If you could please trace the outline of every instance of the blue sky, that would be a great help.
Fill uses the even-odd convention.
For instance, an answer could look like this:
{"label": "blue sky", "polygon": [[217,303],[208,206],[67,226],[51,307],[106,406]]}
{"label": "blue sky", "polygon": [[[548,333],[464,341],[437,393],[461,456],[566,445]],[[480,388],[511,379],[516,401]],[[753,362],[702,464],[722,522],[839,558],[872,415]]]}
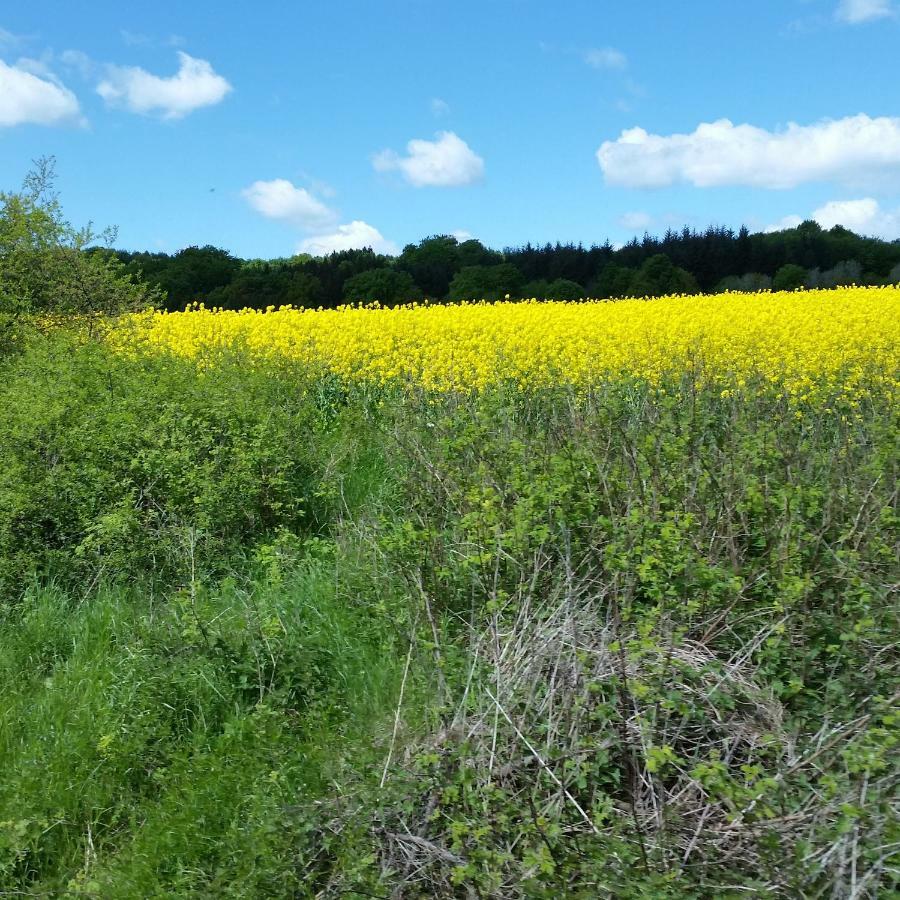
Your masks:
{"label": "blue sky", "polygon": [[900,0],[784,0],[615,3],[602,0],[459,0],[452,4],[421,0],[240,3],[186,2],[62,4],[36,1],[0,9],[0,188],[16,189],[34,157],[56,155],[62,200],[72,221],[119,225],[120,247],[167,250],[210,243],[247,257],[270,257],[368,242],[390,251],[432,233],[468,233],[495,247],[547,240],[617,242],[669,226],[746,223],[757,230],[810,217],[897,239],[900,231]]}

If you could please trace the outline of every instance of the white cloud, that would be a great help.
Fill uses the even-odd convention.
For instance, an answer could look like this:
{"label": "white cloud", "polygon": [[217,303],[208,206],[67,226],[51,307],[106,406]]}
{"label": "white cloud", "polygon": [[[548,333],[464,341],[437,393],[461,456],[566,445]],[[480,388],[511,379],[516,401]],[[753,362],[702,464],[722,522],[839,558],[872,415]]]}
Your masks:
{"label": "white cloud", "polygon": [[242,191],[242,195],[254,210],[268,218],[288,222],[309,230],[323,229],[332,226],[337,220],[337,214],[305,189],[296,187],[287,179],[274,179],[269,181],[258,180]]}
{"label": "white cloud", "polygon": [[143,114],[159,114],[166,119],[175,119],[183,117],[198,108],[219,103],[233,89],[228,81],[214,71],[210,63],[178,51],[179,70],[174,76],[166,77],[157,76],[139,67],[125,67],[109,66],[107,78],[98,85],[97,91],[109,105],[122,106],[132,112]]}
{"label": "white cloud", "polygon": [[855,231],[864,231],[883,217],[879,204],[874,198],[864,198],[859,200],[839,201],[829,201],[813,213],[813,218],[824,228],[829,228],[840,225]]}
{"label": "white cloud", "polygon": [[339,225],[337,212],[305,189],[296,186],[286,179],[274,179],[269,181],[258,180],[242,191],[242,195],[253,209],[267,218],[287,223],[308,232],[310,236],[302,240],[297,248],[297,252],[321,256],[337,251],[370,247],[377,252],[396,255],[399,251],[395,243],[386,239],[376,228],[361,220]]}
{"label": "white cloud", "polygon": [[334,187],[325,181],[311,176],[304,173],[303,177],[307,182],[315,193],[323,197],[330,198],[334,198],[337,193]]}
{"label": "white cloud", "polygon": [[841,0],[835,13],[837,19],[850,24],[858,24],[895,16],[896,11],[891,0]]}
{"label": "white cloud", "polygon": [[801,224],[803,220],[802,216],[792,214],[784,217],[777,222],[764,228],[766,233],[770,233],[795,228]]}
{"label": "white cloud", "polygon": [[386,150],[373,157],[373,166],[378,172],[399,171],[408,182],[416,187],[431,186],[449,187],[469,185],[482,179],[484,174],[484,161],[461,139],[454,132],[437,133],[435,141],[413,139],[407,143],[408,156],[400,157],[394,151]]}
{"label": "white cloud", "polygon": [[450,110],[449,104],[441,98],[436,97],[431,99],[430,104],[430,108],[433,115],[438,118],[449,114]]}
{"label": "white cloud", "polygon": [[325,255],[338,251],[370,247],[376,252],[393,255],[399,253],[396,244],[384,238],[377,229],[363,221],[355,220],[348,224],[339,225],[333,233],[320,235],[305,239],[298,245],[298,252],[319,256]]}
{"label": "white cloud", "polygon": [[78,100],[70,90],[43,69],[37,74],[29,69],[37,68],[31,60],[22,61],[22,65],[9,66],[0,59],[0,127],[24,124],[56,125],[65,124],[83,124]]}
{"label": "white cloud", "polygon": [[649,227],[653,223],[653,218],[647,213],[639,211],[633,211],[622,214],[618,219],[618,223],[625,229],[635,231],[640,231]]}
{"label": "white cloud", "polygon": [[457,229],[459,230],[452,231],[451,235],[460,243],[473,239],[474,235],[468,231],[461,229]]}
{"label": "white cloud", "polygon": [[626,68],[627,64],[627,58],[623,52],[611,47],[606,47],[602,48],[592,48],[585,52],[584,57],[585,62],[594,68],[601,69],[616,69],[620,70]]}
{"label": "white cloud", "polygon": [[742,185],[766,188],[790,188],[805,182],[830,180],[857,184],[889,173],[900,174],[900,118],[860,115],[803,126],[791,122],[784,130],[774,132],[747,124],[737,125],[726,119],[701,124],[691,134],[653,135],[639,127],[623,131],[617,140],[603,142],[596,155],[607,182],[616,185],[651,188],[686,183],[699,187]]}
{"label": "white cloud", "polygon": [[[874,198],[869,197],[855,200],[832,200],[817,209],[809,217],[826,229],[839,225],[863,235],[880,237],[889,240],[900,238],[900,209],[892,210],[884,210]],[[802,222],[801,216],[791,215],[765,230],[770,232],[795,227]]]}

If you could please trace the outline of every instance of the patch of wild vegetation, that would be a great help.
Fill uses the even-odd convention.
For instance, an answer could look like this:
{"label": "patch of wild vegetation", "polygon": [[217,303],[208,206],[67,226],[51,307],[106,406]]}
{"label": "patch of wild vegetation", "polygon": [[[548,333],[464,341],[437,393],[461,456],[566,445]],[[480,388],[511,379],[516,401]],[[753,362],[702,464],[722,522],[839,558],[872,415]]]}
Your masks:
{"label": "patch of wild vegetation", "polygon": [[[313,373],[287,358],[211,348],[200,364],[176,353],[121,354],[96,337],[79,285],[91,283],[105,312],[127,310],[153,299],[102,254],[86,254],[37,181],[31,193],[0,196],[0,817],[0,897],[625,897],[886,897],[900,889],[898,589],[898,411],[895,372],[864,367],[794,394],[751,372],[724,391],[697,367],[651,379],[624,375],[573,388],[486,385],[480,392],[429,391]],[[886,331],[879,346],[889,360],[896,345]],[[54,275],[57,293],[43,291],[43,273]]]}
{"label": "patch of wild vegetation", "polygon": [[440,397],[342,388],[278,364],[223,357],[211,371],[168,356],[123,360],[92,340],[58,331],[5,360],[0,388],[0,667],[0,884],[4,891],[37,896],[590,896],[882,896],[897,883],[897,407],[875,390],[852,409],[835,404],[799,418],[788,400],[759,384],[725,398],[686,379],[659,390],[618,381],[579,396],[567,390]]}

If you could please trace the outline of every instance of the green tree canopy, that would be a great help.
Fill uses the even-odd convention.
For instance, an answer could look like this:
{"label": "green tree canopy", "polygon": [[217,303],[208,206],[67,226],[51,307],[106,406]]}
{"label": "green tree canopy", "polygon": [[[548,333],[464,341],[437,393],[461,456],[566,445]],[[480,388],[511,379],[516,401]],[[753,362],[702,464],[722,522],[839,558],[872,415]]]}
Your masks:
{"label": "green tree canopy", "polygon": [[65,219],[55,187],[55,162],[51,157],[37,160],[19,192],[0,192],[0,329],[7,340],[22,323],[23,318],[38,313],[64,314],[117,313],[153,304],[161,299],[161,292],[142,283],[127,272],[115,254],[107,249],[117,237],[114,228],[97,233],[90,224],[80,229],[74,227]]}
{"label": "green tree canopy", "polygon": [[387,267],[383,267],[364,272],[354,276],[346,281],[344,287],[344,300],[349,303],[365,302],[377,302],[387,306],[397,305],[422,298],[422,293],[408,273]]}
{"label": "green tree canopy", "polygon": [[674,265],[666,254],[656,254],[645,261],[630,284],[630,295],[638,297],[697,293],[699,289],[695,278],[687,271]]}
{"label": "green tree canopy", "polygon": [[655,254],[644,261],[640,268],[636,269],[621,267],[613,263],[606,265],[595,282],[590,286],[589,293],[593,296],[603,298],[638,297],[697,293],[699,289],[696,280],[692,274],[681,267],[675,266],[670,258],[665,254]]}
{"label": "green tree canopy", "polygon": [[[450,235],[436,235],[407,246],[397,259],[367,250],[347,250],[317,257],[305,255],[271,260],[236,260],[224,250],[208,247],[190,248],[177,254],[117,252],[133,271],[170,292],[169,308],[176,309],[194,299],[219,303],[223,288],[249,270],[261,273],[254,297],[246,280],[240,285],[240,301],[258,307],[290,303],[331,308],[345,301],[345,283],[355,276],[373,269],[387,268],[407,272],[421,290],[418,296],[446,300],[452,280],[458,276],[455,297],[551,296],[579,298],[572,285],[586,285],[585,296],[608,298],[702,291],[766,289],[779,268],[791,263],[804,271],[803,279],[795,272],[794,283],[826,286],[839,283],[880,284],[899,280],[895,272],[900,260],[900,242],[860,236],[839,225],[827,230],[811,221],[794,228],[766,234],[716,227],[700,232],[686,228],[659,236],[646,235],[615,249],[609,242],[588,246],[561,243],[504,248],[503,253],[487,248],[476,240],[461,241]],[[522,275],[498,291],[492,276],[475,282],[471,273],[461,277],[462,269],[493,266],[512,265]],[[283,270],[299,270],[319,280],[317,289],[314,282],[299,283],[282,277]]]}
{"label": "green tree canopy", "polygon": [[615,263],[608,263],[601,271],[598,277],[588,287],[588,293],[591,298],[613,298],[630,296],[632,282],[636,273],[634,269],[621,266]]}
{"label": "green tree canopy", "polygon": [[778,269],[773,279],[773,289],[776,291],[788,291],[795,290],[804,286],[807,278],[807,271],[803,266],[791,263],[785,265]]}
{"label": "green tree canopy", "polygon": [[243,269],[231,283],[214,289],[208,295],[206,303],[210,306],[232,309],[277,307],[287,305],[298,307],[314,308],[322,303],[322,285],[318,278],[299,269],[286,266],[273,272],[263,267],[252,266]]}
{"label": "green tree canopy", "polygon": [[522,291],[523,297],[530,299],[573,301],[583,299],[586,295],[585,289],[579,283],[563,278],[558,278],[551,281],[543,280],[533,281],[526,284]]}
{"label": "green tree canopy", "polygon": [[456,273],[465,267],[494,264],[502,260],[501,255],[484,247],[479,241],[472,239],[460,243],[457,238],[449,235],[436,235],[406,246],[397,261],[398,267],[408,272],[416,284],[420,286],[425,296],[435,299],[442,299],[447,296],[450,284]]}
{"label": "green tree canopy", "polygon": [[449,287],[449,297],[450,301],[481,300],[495,301],[504,299],[508,295],[512,300],[521,298],[524,279],[520,271],[511,263],[503,263],[489,266],[480,265],[463,267],[454,277]]}
{"label": "green tree canopy", "polygon": [[832,288],[865,283],[862,266],[857,260],[846,260],[840,262],[832,268],[824,271],[816,268],[809,271],[804,286],[810,288]]}

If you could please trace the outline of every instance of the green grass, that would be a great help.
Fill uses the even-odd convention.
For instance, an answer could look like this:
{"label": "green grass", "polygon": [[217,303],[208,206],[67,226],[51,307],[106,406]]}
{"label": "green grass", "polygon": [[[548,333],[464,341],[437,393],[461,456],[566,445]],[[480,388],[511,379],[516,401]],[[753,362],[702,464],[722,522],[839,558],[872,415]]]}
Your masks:
{"label": "green grass", "polygon": [[301,828],[349,764],[357,778],[383,760],[385,710],[395,703],[403,663],[394,627],[342,592],[333,554],[301,563],[287,576],[199,590],[192,600],[189,590],[155,600],[119,587],[79,602],[52,588],[31,592],[3,621],[0,637],[4,698],[0,728],[1,884],[25,886],[36,893],[73,888],[100,896],[152,896],[160,892],[290,896],[305,880],[303,859],[285,862],[304,848]]}
{"label": "green grass", "polygon": [[290,369],[226,358],[205,375],[176,360],[124,360],[56,334],[0,366],[0,896],[171,897],[596,897],[885,896],[898,887],[898,582],[897,407],[876,393],[859,408],[796,409],[761,385],[726,399],[684,380],[661,394],[641,385],[608,385],[591,394],[499,392],[472,397],[343,390]]}

